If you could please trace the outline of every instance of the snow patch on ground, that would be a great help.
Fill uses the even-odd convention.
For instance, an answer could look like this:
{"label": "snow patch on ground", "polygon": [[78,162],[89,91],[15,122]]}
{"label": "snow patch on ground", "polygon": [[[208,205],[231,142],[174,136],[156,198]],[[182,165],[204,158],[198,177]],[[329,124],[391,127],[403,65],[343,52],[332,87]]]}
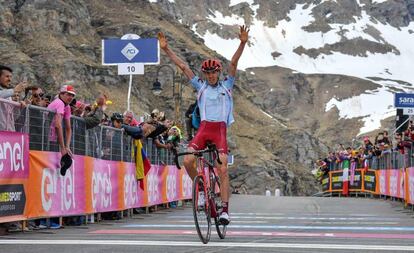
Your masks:
{"label": "snow patch on ground", "polygon": [[[412,72],[412,59],[414,59],[414,36],[408,32],[414,29],[414,21],[407,27],[397,28],[372,20],[364,10],[360,17],[355,17],[355,23],[346,25],[342,24],[330,24],[332,29],[326,33],[318,32],[306,32],[301,28],[310,24],[314,19],[312,12],[313,5],[298,4],[295,9],[290,11],[288,15],[291,21],[281,20],[276,27],[267,27],[263,21],[254,18],[250,27],[250,43],[245,49],[238,66],[243,70],[250,67],[262,67],[278,65],[308,74],[314,73],[339,74],[358,77],[364,79],[371,77],[379,77],[383,79],[400,80],[414,84],[414,76]],[[380,121],[396,112],[392,109],[393,101],[393,93],[387,86],[392,85],[385,81],[374,81],[382,86],[378,89],[353,97],[341,100],[333,98],[327,103],[326,110],[337,107],[341,118],[350,118],[361,117],[365,125],[360,129],[360,133],[370,131],[380,127]],[[306,49],[322,47],[327,44],[332,44],[340,41],[341,37],[337,32],[345,30],[344,36],[348,39],[361,38],[379,43],[388,43],[395,46],[399,51],[399,55],[394,53],[380,54],[367,53],[367,57],[353,56],[335,52],[329,55],[320,55],[315,59],[305,55],[298,55],[292,51],[300,45]],[[230,60],[239,44],[239,39],[224,39],[207,31],[203,36],[196,32],[196,25],[191,28],[204,39],[206,45]],[[216,10],[213,17],[211,14],[208,18],[212,21],[221,25],[244,25],[244,19],[236,15],[226,16]],[[363,31],[369,25],[381,32],[382,40],[378,40]],[[248,2],[253,10],[257,10],[258,5],[253,5],[254,1],[245,1],[231,0],[230,6],[243,2]],[[275,51],[282,54],[278,57],[274,57],[270,54]],[[410,87],[404,87],[406,91],[410,91]],[[399,85],[393,82],[392,86]],[[376,0],[377,3],[385,1]]]}

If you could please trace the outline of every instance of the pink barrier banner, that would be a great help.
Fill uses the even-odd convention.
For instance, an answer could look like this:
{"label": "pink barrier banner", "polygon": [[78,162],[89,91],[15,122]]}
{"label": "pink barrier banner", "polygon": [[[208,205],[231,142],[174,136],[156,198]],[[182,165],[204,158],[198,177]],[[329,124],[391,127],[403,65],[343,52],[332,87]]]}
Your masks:
{"label": "pink barrier banner", "polygon": [[189,176],[184,168],[183,167],[180,171],[180,180],[181,182],[180,187],[181,199],[192,199],[192,186],[193,182]]}
{"label": "pink barrier banner", "polygon": [[148,201],[148,205],[156,205],[162,203],[163,203],[163,198],[162,193],[164,192],[165,184],[162,182],[166,175],[168,171],[164,166],[160,165],[152,165],[146,177],[147,177],[147,182],[146,186],[147,186]]}
{"label": "pink barrier banner", "polygon": [[379,186],[379,194],[384,195],[388,195],[389,184],[389,180],[387,180],[387,170],[379,170],[378,172],[379,178],[378,182]]}
{"label": "pink barrier banner", "polygon": [[398,197],[402,199],[406,198],[405,197],[405,188],[404,190],[405,182],[405,169],[399,169],[399,177],[398,184],[399,182],[398,189]]}
{"label": "pink barrier banner", "polygon": [[407,203],[409,203],[414,204],[414,167],[412,167],[406,169],[406,177],[407,181],[406,190],[406,199]]}
{"label": "pink barrier banner", "polygon": [[124,204],[124,208],[130,208],[141,207],[145,206],[144,199],[145,192],[144,191],[139,185],[139,183],[136,179],[136,168],[135,164],[131,163],[122,163],[125,167],[125,173],[123,179],[123,190],[124,194],[123,196]]}
{"label": "pink barrier banner", "polygon": [[174,166],[167,166],[164,168],[168,171],[167,172],[165,183],[164,191],[163,195],[166,195],[166,199],[168,202],[175,201],[180,199],[180,190],[179,192],[180,186],[180,171]]}
{"label": "pink barrier banner", "polygon": [[117,210],[121,210],[121,201],[118,197],[120,190],[122,175],[120,169],[119,162],[96,159],[94,159],[91,182],[92,199],[91,197],[92,205],[92,212],[104,212]]}
{"label": "pink barrier banner", "polygon": [[85,209],[85,184],[84,161],[83,156],[74,156],[72,165],[67,171],[65,176],[60,176],[60,153],[48,152],[32,151],[30,155],[31,157],[30,177],[28,183],[28,204],[27,213],[29,217],[48,216],[70,215],[83,213]]}
{"label": "pink barrier banner", "polygon": [[29,152],[28,135],[23,133],[19,133],[6,131],[0,131],[0,178],[5,179],[28,178],[29,174]]}
{"label": "pink barrier banner", "polygon": [[387,195],[393,197],[397,197],[399,196],[398,193],[400,181],[399,180],[400,175],[399,170],[395,169],[390,169],[388,170],[387,171],[387,175],[389,179],[389,195]]}
{"label": "pink barrier banner", "polygon": [[136,179],[136,164],[116,161],[110,161],[75,155],[72,166],[68,169],[65,176],[60,176],[60,153],[54,152],[30,151],[30,171],[28,179],[16,179],[12,182],[20,183],[19,187],[26,192],[26,198],[22,197],[21,203],[15,203],[20,212],[0,214],[6,220],[45,217],[76,215],[91,213],[113,211],[159,204],[178,200],[191,198],[191,188],[192,182],[185,170],[177,170],[175,166],[152,166],[142,183]]}

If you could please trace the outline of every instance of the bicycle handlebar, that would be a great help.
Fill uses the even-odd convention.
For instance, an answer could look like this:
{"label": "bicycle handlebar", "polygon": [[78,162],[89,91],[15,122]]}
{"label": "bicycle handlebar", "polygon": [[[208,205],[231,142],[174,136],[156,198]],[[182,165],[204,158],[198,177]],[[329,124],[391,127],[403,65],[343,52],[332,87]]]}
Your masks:
{"label": "bicycle handlebar", "polygon": [[178,159],[179,156],[188,155],[203,156],[201,155],[205,153],[209,153],[213,152],[215,154],[217,162],[220,164],[222,164],[222,163],[219,157],[219,153],[215,145],[213,144],[208,144],[206,149],[200,150],[190,151],[178,153],[176,149],[173,150],[174,156],[174,162],[177,168],[180,169],[181,169]]}

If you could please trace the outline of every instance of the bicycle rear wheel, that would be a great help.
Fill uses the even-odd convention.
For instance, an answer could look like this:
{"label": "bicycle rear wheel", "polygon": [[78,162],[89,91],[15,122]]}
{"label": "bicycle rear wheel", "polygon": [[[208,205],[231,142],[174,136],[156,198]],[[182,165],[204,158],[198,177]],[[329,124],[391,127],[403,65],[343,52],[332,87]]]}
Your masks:
{"label": "bicycle rear wheel", "polygon": [[[193,183],[193,210],[194,220],[197,232],[200,239],[205,245],[209,242],[211,233],[211,219],[210,206],[208,203],[208,199],[207,190],[205,189],[205,185],[203,181],[203,176],[195,176]],[[203,192],[204,196],[204,201],[200,200],[199,202],[199,192]]]}

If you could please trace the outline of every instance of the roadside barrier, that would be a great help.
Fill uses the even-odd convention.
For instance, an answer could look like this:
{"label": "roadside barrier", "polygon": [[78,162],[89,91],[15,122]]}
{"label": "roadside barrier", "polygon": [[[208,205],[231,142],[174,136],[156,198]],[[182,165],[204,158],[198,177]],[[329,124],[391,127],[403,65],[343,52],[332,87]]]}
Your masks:
{"label": "roadside barrier", "polygon": [[[389,197],[395,199],[399,199],[403,201],[407,204],[414,204],[414,166],[412,166],[412,157],[411,152],[403,155],[397,152],[393,152],[376,160],[378,166],[374,169],[368,167],[355,169],[353,170],[349,169],[350,166],[344,166],[344,169],[331,171],[323,175],[321,180],[322,190],[325,194],[346,196],[350,194],[367,193],[383,197]],[[410,167],[397,167],[406,165]]]}
{"label": "roadside barrier", "polygon": [[59,172],[60,164],[60,154],[54,134],[53,123],[54,113],[44,108],[33,106],[21,108],[20,104],[8,100],[0,99],[0,223],[14,221],[20,221],[29,219],[84,215],[103,212],[127,210],[132,208],[147,207],[179,200],[191,199],[191,192],[192,182],[184,169],[179,170],[173,165],[172,156],[167,150],[158,150],[150,139],[143,144],[144,152],[150,161],[151,165],[142,179],[137,180],[137,168],[134,155],[142,155],[134,144],[132,139],[121,130],[106,126],[101,126],[86,130],[83,118],[71,117],[72,133],[71,148],[74,154],[72,167],[68,170],[65,176],[61,176]]}

